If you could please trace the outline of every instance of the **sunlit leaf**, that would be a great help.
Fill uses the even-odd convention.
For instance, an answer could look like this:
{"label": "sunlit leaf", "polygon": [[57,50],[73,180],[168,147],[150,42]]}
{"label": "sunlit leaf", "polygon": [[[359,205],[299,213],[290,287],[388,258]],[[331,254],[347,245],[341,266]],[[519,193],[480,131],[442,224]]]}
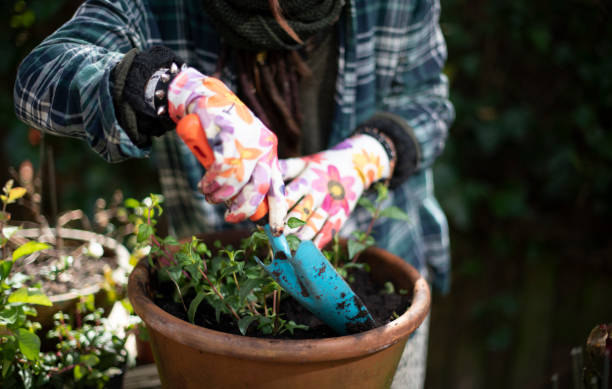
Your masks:
{"label": "sunlit leaf", "polygon": [[12,257],[13,261],[14,261],[25,255],[29,255],[35,252],[46,249],[52,247],[48,244],[34,241],[30,241],[20,246],[13,252]]}
{"label": "sunlit leaf", "polygon": [[291,228],[297,228],[305,225],[306,223],[306,222],[302,220],[295,217],[291,217],[287,222],[287,225]]}
{"label": "sunlit leaf", "polygon": [[40,348],[40,340],[38,336],[31,332],[23,328],[17,328],[17,337],[20,350],[25,357],[29,360],[37,360],[39,356]]}
{"label": "sunlit leaf", "polygon": [[48,306],[52,306],[53,304],[45,294],[37,290],[30,290],[26,287],[22,287],[13,293],[8,297],[8,303],[23,303],[39,305]]}
{"label": "sunlit leaf", "polygon": [[18,199],[24,196],[27,192],[26,188],[20,187],[15,187],[10,190],[8,196],[8,200],[9,202],[13,202]]}

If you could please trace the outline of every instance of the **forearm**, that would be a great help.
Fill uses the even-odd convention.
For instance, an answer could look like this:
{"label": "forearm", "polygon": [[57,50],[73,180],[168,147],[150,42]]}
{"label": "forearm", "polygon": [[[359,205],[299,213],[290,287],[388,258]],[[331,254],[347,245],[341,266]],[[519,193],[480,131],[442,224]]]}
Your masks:
{"label": "forearm", "polygon": [[[449,127],[454,118],[454,109],[448,98],[448,80],[442,72],[446,57],[446,46],[438,22],[440,10],[438,0],[421,0],[415,8],[408,34],[402,42],[403,46],[402,54],[389,92],[379,98],[377,106],[378,113],[374,115],[374,120],[382,116],[386,125],[394,128],[381,128],[382,131],[403,132],[402,141],[407,144],[397,147],[406,151],[398,150],[399,158],[408,153],[414,155],[415,159],[405,163],[401,166],[413,172],[429,167],[443,150]],[[406,167],[406,163],[412,165]]]}
{"label": "forearm", "polygon": [[133,12],[139,11],[136,2],[126,5],[120,2],[111,4],[99,1],[91,1],[83,4],[72,19],[45,40],[27,56],[19,67],[14,90],[15,111],[18,117],[30,125],[51,133],[83,139],[98,153],[108,161],[119,161],[127,158],[144,156],[146,152],[133,144],[117,122],[112,96],[111,73],[116,64],[120,62],[125,52],[144,41],[145,34],[132,25],[139,20],[133,17],[129,24],[125,17],[130,15],[126,7]]}

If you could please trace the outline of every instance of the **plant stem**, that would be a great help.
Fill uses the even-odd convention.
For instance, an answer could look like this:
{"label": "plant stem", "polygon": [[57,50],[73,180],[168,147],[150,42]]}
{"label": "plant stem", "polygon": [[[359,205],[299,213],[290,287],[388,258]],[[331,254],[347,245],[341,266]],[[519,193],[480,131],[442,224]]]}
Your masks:
{"label": "plant stem", "polygon": [[[366,232],[363,236],[363,238],[360,242],[360,243],[364,243],[368,236],[370,236],[373,229],[373,226],[377,218],[379,217],[381,209],[382,202],[379,202],[367,228]],[[352,263],[356,263],[361,253],[361,251],[357,253],[356,253],[354,257],[351,261]]]}
{"label": "plant stem", "polygon": [[275,334],[278,330],[278,307],[277,300],[278,290],[274,290],[273,295],[273,305],[272,309],[274,317],[274,332]]}
{"label": "plant stem", "polygon": [[201,274],[211,287],[214,293],[223,301],[227,308],[231,311],[232,315],[237,319],[235,320],[240,320],[240,317],[236,312],[230,305],[226,303],[224,298],[207,276],[202,270],[203,269],[199,269]]}

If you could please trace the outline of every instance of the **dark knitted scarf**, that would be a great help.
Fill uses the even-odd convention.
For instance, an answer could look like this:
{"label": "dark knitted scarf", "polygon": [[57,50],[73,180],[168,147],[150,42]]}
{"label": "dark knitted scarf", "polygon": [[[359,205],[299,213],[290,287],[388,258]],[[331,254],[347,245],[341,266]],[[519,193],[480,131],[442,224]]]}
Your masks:
{"label": "dark knitted scarf", "polygon": [[[282,28],[272,14],[268,0],[203,0],[202,4],[221,35],[229,45],[235,48],[252,51],[271,50],[293,50],[298,48],[302,45],[297,42]],[[303,41],[336,22],[340,13],[345,0],[280,0],[282,14],[287,23]]]}

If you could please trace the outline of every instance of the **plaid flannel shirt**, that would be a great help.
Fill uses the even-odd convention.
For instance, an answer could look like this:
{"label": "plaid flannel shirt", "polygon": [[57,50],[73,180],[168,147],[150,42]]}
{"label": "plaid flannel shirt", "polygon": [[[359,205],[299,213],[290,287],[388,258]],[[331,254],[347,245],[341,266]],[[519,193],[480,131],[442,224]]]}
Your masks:
{"label": "plaid flannel shirt", "polygon": [[[174,132],[154,140],[152,150],[135,147],[117,121],[113,107],[111,70],[132,47],[143,49],[160,44],[170,47],[189,64],[206,74],[213,72],[222,45],[199,0],[90,0],[84,2],[70,20],[46,39],[25,58],[18,71],[14,92],[16,114],[26,123],[50,133],[85,139],[92,149],[110,163],[128,158],[153,156],[158,164],[166,211],[175,233],[180,236],[232,227],[223,221],[224,207],[209,205],[195,187],[204,171]],[[441,72],[446,56],[446,47],[438,24],[439,0],[348,0],[338,24],[339,34],[339,55],[335,99],[335,114],[329,146],[337,143],[351,134],[357,125],[379,110],[401,115],[413,130],[422,152],[418,171],[406,182],[391,192],[388,202],[408,212],[410,222],[380,219],[376,222],[374,233],[378,245],[407,260],[423,273],[428,274],[438,288],[444,291],[448,288],[450,264],[447,221],[433,194],[431,164],[443,149],[448,128],[455,114],[448,99],[447,80]],[[357,228],[365,228],[370,216],[358,207],[342,230],[342,236]],[[230,88],[236,89],[235,75],[229,66],[220,77]]]}

